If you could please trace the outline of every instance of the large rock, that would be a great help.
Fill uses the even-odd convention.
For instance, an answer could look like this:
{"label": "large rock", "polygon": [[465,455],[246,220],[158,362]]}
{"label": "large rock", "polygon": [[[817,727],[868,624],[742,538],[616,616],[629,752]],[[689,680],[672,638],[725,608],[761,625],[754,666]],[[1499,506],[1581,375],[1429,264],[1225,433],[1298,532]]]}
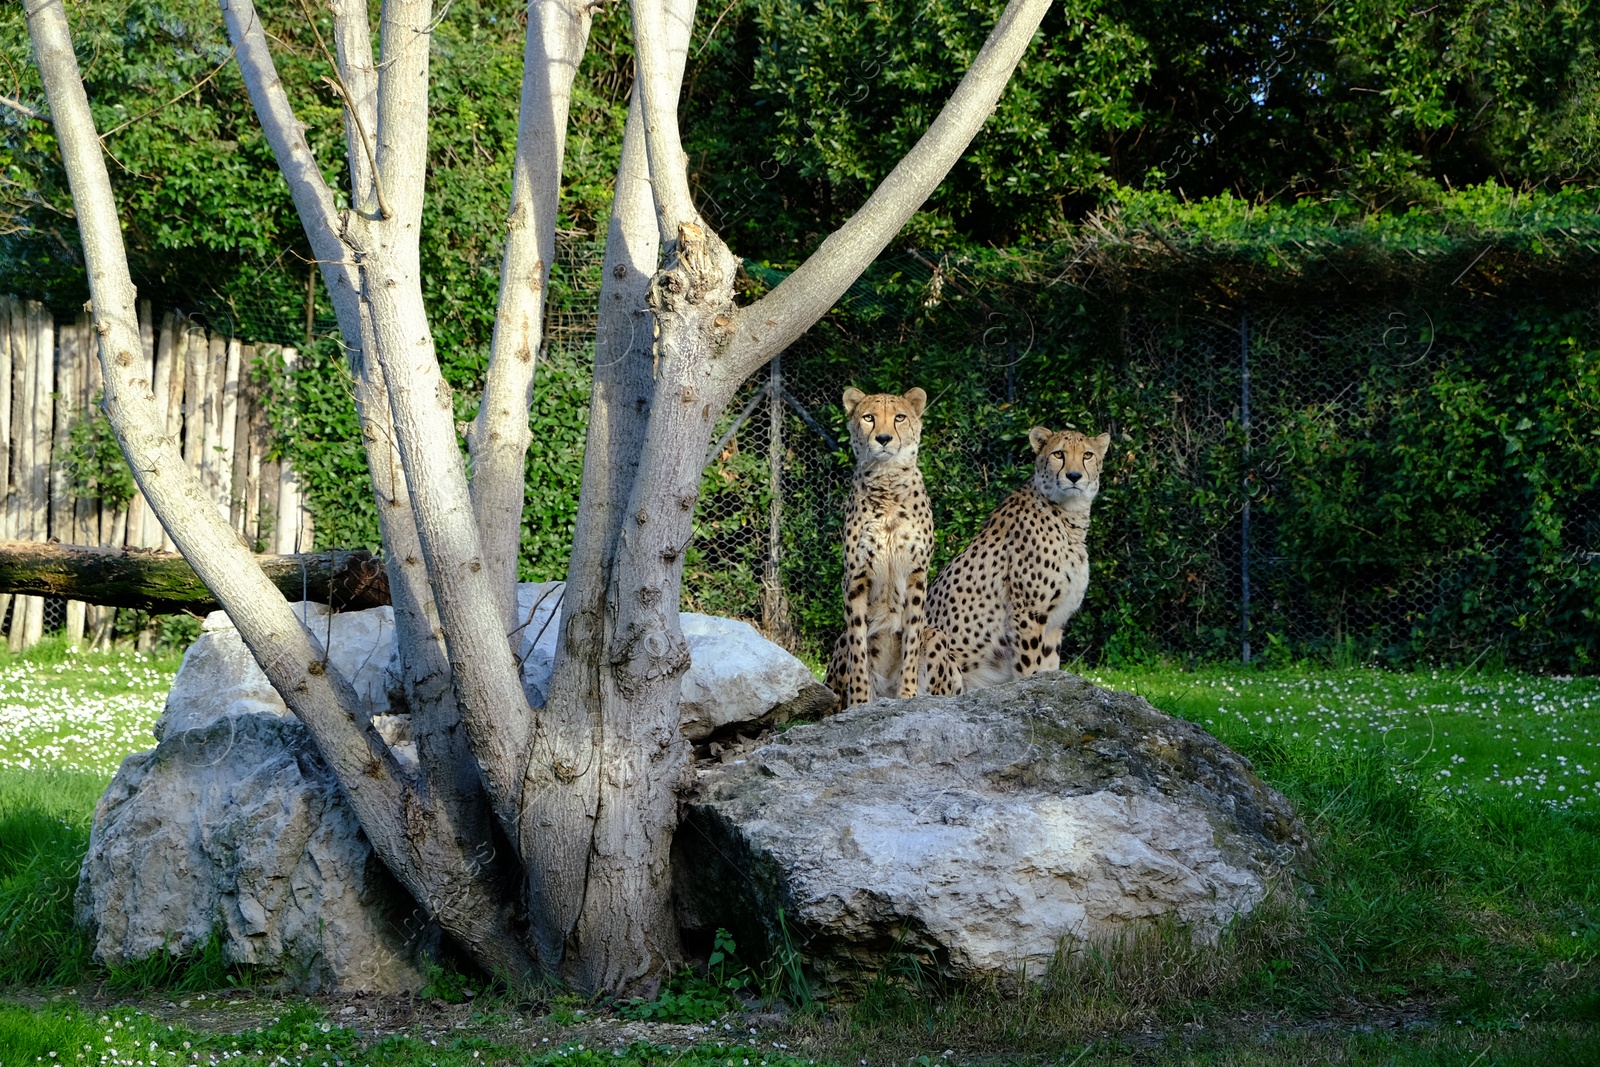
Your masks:
{"label": "large rock", "polygon": [[[124,965],[163,950],[178,954],[191,952],[216,935],[226,958],[280,977],[283,986],[307,990],[402,991],[422,986],[425,959],[439,936],[377,859],[316,747],[267,681],[225,614],[215,612],[187,652],[155,730],[158,746],[126,760],[98,805],[77,899],[79,917],[91,928],[98,959]],[[780,719],[823,693],[804,666],[743,623],[684,615],[693,664],[683,683],[685,732],[695,739],[731,725]],[[389,702],[399,685],[391,608],[336,614],[302,605],[336,669],[347,678],[403,761],[415,759],[407,716]],[[561,583],[520,588],[525,686],[541,703],[554,648]]]}
{"label": "large rock", "polygon": [[[753,728],[826,713],[837,703],[832,693],[817,682],[802,662],[765,638],[750,624],[734,619],[683,612],[679,621],[690,651],[691,665],[681,683],[681,728],[686,737],[697,742],[742,725]],[[520,585],[518,607],[524,687],[535,705],[544,704],[553,665],[560,622],[564,582]]]}
{"label": "large rock", "polygon": [[[423,953],[434,946],[438,936],[374,854],[336,782],[297,719],[270,711],[271,700],[248,710],[242,686],[220,692],[208,719],[199,694],[179,708],[170,703],[157,749],[127,757],[96,808],[89,850],[83,862],[77,900],[79,918],[90,927],[97,957],[108,964],[128,964],[162,951],[186,955],[216,936],[226,960],[259,966],[285,986],[306,991],[362,989],[395,992],[418,988],[423,982]],[[201,662],[247,655],[235,632],[213,630],[197,641]]]}
{"label": "large rock", "polygon": [[[258,714],[285,716],[290,713],[245,646],[225,612],[215,610],[203,622],[201,636],[188,649],[154,730],[158,741],[168,733],[206,726],[220,715],[231,716]],[[312,629],[328,651],[329,663],[351,683],[371,715],[386,715],[390,709],[388,691],[394,683],[394,656],[393,608],[387,606],[347,613],[330,613],[324,605],[302,603],[293,606],[302,619],[310,619]]]}
{"label": "large rock", "polygon": [[736,761],[698,767],[698,785],[676,839],[679,900],[686,926],[726,926],[747,938],[792,939],[830,981],[876,971],[895,955],[910,952],[954,978],[1038,976],[1064,939],[1105,943],[1146,921],[1172,917],[1203,937],[1257,905],[1306,840],[1288,800],[1261,782],[1248,762],[1194,724],[1165,715],[1134,695],[1104,690],[1070,674],[1055,672],[957,697],[873,702],[814,725],[796,726]]}

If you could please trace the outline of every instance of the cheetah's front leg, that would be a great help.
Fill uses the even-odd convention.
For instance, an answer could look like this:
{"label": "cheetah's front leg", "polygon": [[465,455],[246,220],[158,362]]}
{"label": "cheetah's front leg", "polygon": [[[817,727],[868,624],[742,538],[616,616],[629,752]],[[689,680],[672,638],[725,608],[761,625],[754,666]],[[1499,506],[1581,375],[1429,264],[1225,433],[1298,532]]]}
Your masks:
{"label": "cheetah's front leg", "polygon": [[846,602],[846,637],[847,649],[846,676],[848,683],[847,707],[870,702],[872,694],[872,669],[869,644],[869,572],[864,569],[848,575]]}
{"label": "cheetah's front leg", "polygon": [[912,572],[907,579],[902,617],[900,698],[904,699],[918,695],[918,675],[927,590],[927,569],[919,569]]}

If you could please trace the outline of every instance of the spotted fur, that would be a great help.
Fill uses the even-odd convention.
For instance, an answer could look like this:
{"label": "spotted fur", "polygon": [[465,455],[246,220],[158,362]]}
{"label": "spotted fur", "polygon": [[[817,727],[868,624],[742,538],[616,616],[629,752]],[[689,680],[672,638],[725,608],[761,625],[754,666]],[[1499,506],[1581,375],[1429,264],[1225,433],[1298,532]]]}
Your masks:
{"label": "spotted fur", "polygon": [[1092,503],[1099,489],[1101,466],[1110,444],[1110,434],[1092,438],[1073,431],[1057,432],[1034,426],[1028,437],[1035,454],[1035,472],[1029,484],[1011,494],[993,513],[970,545],[940,573],[929,592],[928,620],[947,634],[968,691],[1059,667],[1063,627],[1082,604],[1090,575],[1086,542]]}
{"label": "spotted fur", "polygon": [[924,390],[915,387],[903,395],[881,394],[869,396],[852,387],[842,395],[857,464],[846,511],[844,537],[846,627],[830,659],[828,682],[844,706],[865,703],[876,697],[910,697],[922,692],[945,694],[959,691],[960,675],[953,662],[945,636],[924,626],[927,590],[927,569],[933,542],[932,509],[917,462],[922,416],[927,400]]}
{"label": "spotted fur", "polygon": [[[921,655],[918,663],[917,694],[941,696],[955,695],[964,691],[963,678],[957,664],[949,638],[941,629],[924,622],[920,636]],[[828,684],[839,698],[841,706],[846,706],[848,695],[845,682],[848,659],[848,630],[835,641],[828,665]],[[899,696],[894,670],[874,670],[872,698],[895,698]],[[868,636],[868,659],[874,663],[886,663],[884,634]],[[898,657],[900,647],[898,640],[892,640],[891,644]]]}

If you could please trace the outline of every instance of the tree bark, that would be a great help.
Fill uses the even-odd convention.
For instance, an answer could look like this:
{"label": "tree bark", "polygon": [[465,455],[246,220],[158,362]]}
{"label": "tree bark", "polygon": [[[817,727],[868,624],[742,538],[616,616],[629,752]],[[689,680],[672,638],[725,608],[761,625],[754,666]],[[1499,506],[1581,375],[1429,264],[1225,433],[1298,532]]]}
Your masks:
{"label": "tree bark", "polygon": [[496,593],[507,631],[516,627],[514,592],[521,538],[534,371],[541,343],[545,299],[554,257],[559,192],[572,85],[587,44],[593,7],[584,0],[532,0],[529,5],[518,137],[497,313],[483,396],[467,439],[474,466],[470,489],[490,586]]}
{"label": "tree bark", "polygon": [[[204,614],[222,606],[181,554],[156,551],[21,541],[0,541],[0,592],[60,597],[97,605],[147,610],[151,612]],[[309,600],[328,604],[336,611],[353,611],[390,604],[387,576],[380,561],[364,550],[336,550],[298,555],[258,555],[254,562],[287,600]]]}
{"label": "tree bark", "polygon": [[[615,572],[619,542],[640,470],[657,395],[650,292],[661,250],[646,148],[642,101],[636,86],[625,131],[602,275],[594,373],[581,494],[556,663],[525,790],[527,810],[540,812],[551,828],[552,846],[541,858],[548,914],[558,936],[572,944],[566,977],[583,988],[614,989],[650,981],[654,969],[680,955],[675,921],[648,926],[669,899],[661,849],[671,841],[660,832],[661,814],[676,806],[670,794],[680,773],[672,746],[641,749],[647,765],[643,770],[617,747],[657,728],[663,709],[636,705],[619,684],[614,653],[619,595]],[[681,0],[664,47],[674,93],[681,82],[692,22],[692,0]],[[602,910],[635,887],[621,870],[641,847],[656,881],[608,917]],[[562,764],[582,770],[564,782],[558,769]],[[631,805],[649,814],[642,822],[626,817]],[[616,840],[635,824],[641,831],[632,842]],[[641,786],[634,797],[620,792],[626,782]],[[590,899],[591,882],[606,886]],[[601,816],[601,792],[611,800]]]}
{"label": "tree bark", "polygon": [[[158,414],[149,382],[136,376],[140,344],[131,283],[109,179],[73,50],[61,0],[31,0],[25,8],[73,196],[90,284],[105,388],[104,408],[140,488],[181,551],[223,605],[270,682],[309,731],[341,785],[378,855],[427,911],[487,969],[515,976],[528,976],[531,964],[519,941],[492,863],[493,849],[486,841],[456,838],[418,782],[406,773],[364,712],[347,679],[329,670],[324,650],[263,573],[179,455]],[[303,154],[317,183],[320,179],[306,149]]]}

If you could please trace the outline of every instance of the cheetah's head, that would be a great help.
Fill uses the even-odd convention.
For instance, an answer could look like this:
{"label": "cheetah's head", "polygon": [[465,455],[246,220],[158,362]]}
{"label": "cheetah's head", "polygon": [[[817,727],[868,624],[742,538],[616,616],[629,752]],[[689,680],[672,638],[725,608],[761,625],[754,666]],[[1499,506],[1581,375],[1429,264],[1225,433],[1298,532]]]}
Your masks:
{"label": "cheetah's head", "polygon": [[920,438],[921,416],[927,405],[927,394],[920,388],[912,388],[905,395],[884,394],[868,395],[854,388],[844,390],[843,404],[848,420],[852,451],[859,467],[874,465],[912,467],[916,465]]}
{"label": "cheetah's head", "polygon": [[1047,499],[1066,509],[1088,511],[1098,491],[1102,462],[1110,447],[1110,433],[1091,438],[1075,431],[1055,431],[1036,425],[1029,431],[1029,440],[1036,456],[1033,484]]}

